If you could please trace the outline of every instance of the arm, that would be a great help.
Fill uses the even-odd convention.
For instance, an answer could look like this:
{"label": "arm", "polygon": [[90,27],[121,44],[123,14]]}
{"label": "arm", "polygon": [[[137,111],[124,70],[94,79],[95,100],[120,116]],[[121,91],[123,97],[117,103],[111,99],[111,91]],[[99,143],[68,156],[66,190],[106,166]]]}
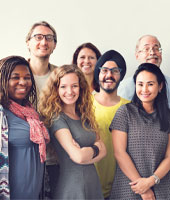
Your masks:
{"label": "arm", "polygon": [[[132,181],[141,180],[146,179],[141,177],[136,168],[130,157],[126,151],[127,145],[127,134],[128,133],[117,130],[112,130],[112,140],[113,144],[114,152],[115,157],[121,169],[126,176]],[[153,200],[155,199],[153,191],[147,187],[146,191],[138,194],[141,194],[142,199]],[[136,193],[134,190],[133,191]]]}
{"label": "arm", "polygon": [[[96,162],[97,157],[99,159],[101,159],[103,156],[103,149],[102,142],[98,142],[94,143],[99,147],[99,155],[93,159],[93,158],[94,152],[92,148],[90,147],[84,147],[80,148],[79,145],[75,144],[75,141],[74,141],[70,132],[69,129],[63,128],[64,129],[59,129],[59,130],[54,133],[56,134],[54,134],[56,138],[61,145],[68,154],[70,157],[70,159],[76,163],[81,164],[89,164]],[[93,162],[91,161],[93,160]],[[89,162],[90,161],[92,162]]]}
{"label": "arm", "polygon": [[114,153],[116,159],[120,167],[123,172],[131,181],[135,181],[136,179],[140,178],[140,176],[138,172],[135,167],[135,166],[130,157],[126,151],[127,145],[127,134],[128,133],[117,130],[112,130],[112,138]]}
{"label": "arm", "polygon": [[[170,168],[170,135],[169,133],[169,138],[166,152],[165,157],[162,161],[158,167],[155,171],[154,174],[160,178],[161,179],[169,172]],[[155,184],[155,180],[153,176],[151,175],[150,177],[146,178],[142,179],[144,180],[139,180],[141,179],[131,182],[131,186],[132,190],[136,193],[140,193],[139,194],[144,192],[148,189],[146,188],[145,187],[146,183],[147,184],[149,188],[153,186]]]}
{"label": "arm", "polygon": [[105,145],[101,139],[97,141],[93,144],[97,146],[98,146],[99,150],[99,152],[98,156],[97,156],[94,158],[93,158],[86,162],[81,163],[84,164],[90,164],[95,163],[99,161],[106,156],[107,152]]}

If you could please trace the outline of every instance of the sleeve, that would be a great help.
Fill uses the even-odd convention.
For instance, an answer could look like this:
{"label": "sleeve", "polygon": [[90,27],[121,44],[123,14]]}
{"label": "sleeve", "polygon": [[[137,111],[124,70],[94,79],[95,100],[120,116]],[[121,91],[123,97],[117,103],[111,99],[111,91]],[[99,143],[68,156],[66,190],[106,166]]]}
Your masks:
{"label": "sleeve", "polygon": [[119,86],[118,89],[117,93],[118,95],[119,96],[123,98],[131,101],[135,92],[135,85],[132,77],[128,77],[130,78],[124,79],[121,81]]}
{"label": "sleeve", "polygon": [[119,130],[127,133],[128,131],[128,117],[127,113],[128,113],[127,109],[127,105],[122,105],[117,111],[113,119],[109,128],[110,131],[115,130]]}
{"label": "sleeve", "polygon": [[54,120],[49,130],[50,132],[50,134],[54,134],[56,131],[64,128],[69,129],[69,127],[65,118],[63,117],[65,116],[60,115],[58,118],[54,119]]}

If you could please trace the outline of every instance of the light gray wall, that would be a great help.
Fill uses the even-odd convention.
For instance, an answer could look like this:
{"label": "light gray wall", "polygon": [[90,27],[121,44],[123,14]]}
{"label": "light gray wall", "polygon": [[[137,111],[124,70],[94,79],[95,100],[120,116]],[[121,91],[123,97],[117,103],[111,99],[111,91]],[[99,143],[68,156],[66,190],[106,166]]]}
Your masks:
{"label": "light gray wall", "polygon": [[170,0],[47,0],[0,0],[1,11],[0,12],[0,58],[10,55],[20,55],[28,58],[29,54],[25,42],[25,37],[32,24],[41,20],[46,20],[56,29],[58,36],[58,43],[56,49],[51,57],[51,62],[59,66],[63,64],[71,63],[73,51],[82,43],[87,42],[93,42],[100,50],[103,54],[106,50],[114,49],[120,52],[125,58],[128,67],[126,77],[132,75],[138,65],[135,59],[134,52],[137,39],[145,34],[151,34],[156,35],[162,44],[163,52],[163,61],[161,68],[165,74],[170,76]]}

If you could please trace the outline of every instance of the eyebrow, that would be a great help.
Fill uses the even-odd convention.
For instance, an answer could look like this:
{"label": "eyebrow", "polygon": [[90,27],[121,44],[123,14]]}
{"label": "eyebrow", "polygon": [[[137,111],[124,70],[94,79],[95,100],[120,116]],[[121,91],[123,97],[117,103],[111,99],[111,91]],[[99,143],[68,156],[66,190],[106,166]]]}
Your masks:
{"label": "eyebrow", "polygon": [[[161,46],[159,44],[155,44],[152,46]],[[150,47],[150,44],[146,44],[143,46],[148,46],[149,45]]]}
{"label": "eyebrow", "polygon": [[[147,81],[147,83],[155,83],[155,81]],[[137,81],[137,83],[143,83],[143,81]]]}
{"label": "eyebrow", "polygon": [[[19,75],[19,73],[11,73],[11,77],[13,75]],[[29,73],[27,73],[26,76],[28,75],[31,76],[31,74]]]}

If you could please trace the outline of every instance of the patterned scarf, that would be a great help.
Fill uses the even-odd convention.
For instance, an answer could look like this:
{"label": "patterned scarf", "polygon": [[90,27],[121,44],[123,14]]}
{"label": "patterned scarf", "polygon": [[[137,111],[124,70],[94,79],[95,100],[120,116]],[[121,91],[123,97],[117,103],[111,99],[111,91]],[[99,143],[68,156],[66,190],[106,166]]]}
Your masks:
{"label": "patterned scarf", "polygon": [[3,108],[0,104],[0,199],[10,199],[9,184],[9,167],[8,150],[8,126],[6,117],[3,111]]}
{"label": "patterned scarf", "polygon": [[46,159],[46,143],[49,143],[50,139],[47,130],[44,125],[39,119],[39,115],[38,114],[35,110],[30,104],[26,106],[22,106],[11,100],[10,107],[9,105],[9,110],[13,113],[18,117],[26,121],[27,121],[30,126],[30,140],[35,143],[39,144],[39,150],[41,162],[44,162]]}

